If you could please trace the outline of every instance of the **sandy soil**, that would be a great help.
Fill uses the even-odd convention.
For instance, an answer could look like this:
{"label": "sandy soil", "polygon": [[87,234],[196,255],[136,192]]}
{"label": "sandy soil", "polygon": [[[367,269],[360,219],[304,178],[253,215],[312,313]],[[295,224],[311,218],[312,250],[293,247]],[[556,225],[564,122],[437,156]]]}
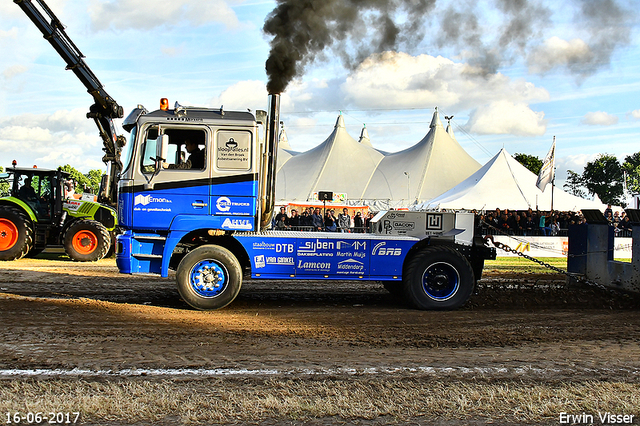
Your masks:
{"label": "sandy soil", "polygon": [[146,377],[150,378],[239,377],[262,379],[266,377],[332,377],[427,378],[431,380],[495,380],[545,382],[613,381],[638,384],[640,380],[640,312],[637,298],[586,288],[566,288],[563,275],[551,274],[506,275],[488,269],[476,293],[464,308],[451,312],[426,312],[409,309],[385,291],[380,283],[246,281],[236,302],[218,312],[196,312],[179,299],[173,279],[119,275],[113,258],[94,263],[75,263],[47,253],[44,257],[0,264],[0,378],[7,380],[55,377]]}

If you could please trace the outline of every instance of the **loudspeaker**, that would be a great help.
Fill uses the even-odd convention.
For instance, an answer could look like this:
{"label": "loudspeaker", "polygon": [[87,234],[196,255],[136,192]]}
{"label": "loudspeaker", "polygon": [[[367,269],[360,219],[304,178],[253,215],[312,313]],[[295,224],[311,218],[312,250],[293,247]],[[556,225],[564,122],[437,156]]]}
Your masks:
{"label": "loudspeaker", "polygon": [[321,201],[332,201],[333,199],[333,192],[323,191],[319,191],[318,194],[318,200]]}

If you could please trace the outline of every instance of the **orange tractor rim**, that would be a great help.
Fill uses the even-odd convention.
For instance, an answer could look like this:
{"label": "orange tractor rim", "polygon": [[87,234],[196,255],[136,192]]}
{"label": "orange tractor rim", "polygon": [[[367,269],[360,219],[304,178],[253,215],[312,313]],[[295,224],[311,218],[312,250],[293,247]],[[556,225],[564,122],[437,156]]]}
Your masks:
{"label": "orange tractor rim", "polygon": [[83,230],[78,232],[74,235],[73,242],[73,247],[75,251],[81,254],[89,254],[93,252],[96,248],[98,244],[98,240],[96,236],[93,232],[87,230]]}
{"label": "orange tractor rim", "polygon": [[15,224],[11,220],[0,218],[0,251],[10,250],[16,243],[18,239],[18,230]]}

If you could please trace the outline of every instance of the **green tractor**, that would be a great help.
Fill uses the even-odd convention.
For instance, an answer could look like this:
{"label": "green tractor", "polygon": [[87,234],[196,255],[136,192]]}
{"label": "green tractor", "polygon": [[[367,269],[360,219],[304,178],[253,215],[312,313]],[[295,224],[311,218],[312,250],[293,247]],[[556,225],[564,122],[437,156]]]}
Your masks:
{"label": "green tractor", "polygon": [[0,181],[8,182],[8,194],[4,194],[0,200],[0,260],[15,260],[27,256],[35,256],[51,245],[62,245],[71,259],[78,261],[96,261],[103,258],[110,251],[117,223],[116,211],[112,208],[93,201],[78,200],[69,195],[65,188],[71,182],[69,173],[59,170],[51,170],[32,168],[19,168],[15,166],[0,174]]}

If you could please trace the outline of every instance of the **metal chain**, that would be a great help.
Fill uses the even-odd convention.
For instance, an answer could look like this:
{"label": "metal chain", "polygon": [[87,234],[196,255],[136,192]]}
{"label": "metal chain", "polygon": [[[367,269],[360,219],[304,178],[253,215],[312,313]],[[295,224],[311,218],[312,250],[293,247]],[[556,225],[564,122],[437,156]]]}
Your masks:
{"label": "metal chain", "polygon": [[[503,243],[494,241],[493,235],[487,235],[484,240],[490,240],[495,247],[509,253],[513,253],[521,257],[536,263],[546,268],[565,275],[578,283],[582,283],[605,291],[619,293],[612,289],[608,288],[601,284],[585,278],[578,274],[567,272],[569,271],[564,270],[538,259],[518,251]],[[495,230],[503,235],[509,236],[508,235],[492,225],[486,222],[482,221],[486,226]]]}

